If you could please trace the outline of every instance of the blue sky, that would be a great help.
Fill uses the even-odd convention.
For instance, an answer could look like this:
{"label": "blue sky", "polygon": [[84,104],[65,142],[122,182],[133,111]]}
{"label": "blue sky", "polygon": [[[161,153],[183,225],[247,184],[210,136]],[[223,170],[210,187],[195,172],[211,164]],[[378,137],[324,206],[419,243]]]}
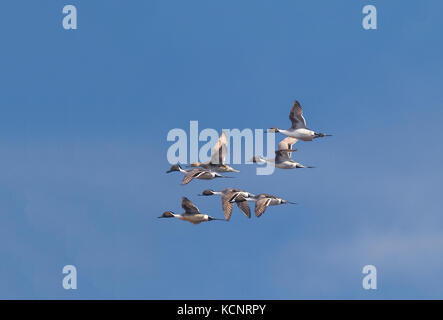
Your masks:
{"label": "blue sky", "polygon": [[[441,1],[132,1],[19,1],[4,2],[0,16],[1,47],[0,102],[0,298],[75,299],[342,299],[443,298],[443,220],[441,207],[443,95],[442,91],[443,57]],[[235,179],[198,181],[180,187],[180,174],[166,175],[167,132],[173,128],[188,129],[190,120],[198,120],[200,129],[289,127],[288,113],[295,97],[302,103],[309,127],[334,134],[329,139],[297,144],[296,160],[317,167],[311,170],[277,171],[271,176],[257,176],[253,165],[240,165]],[[222,189],[230,185],[255,193],[268,192],[300,203],[296,206],[271,207],[260,219],[247,219],[236,209],[230,223],[207,223],[196,226],[183,222],[155,219],[165,210],[180,212],[181,196],[190,197],[204,213],[222,217],[220,198],[195,196],[205,188]],[[62,8],[67,3],[78,6],[78,30],[65,31],[62,27]],[[378,30],[365,31],[361,26],[363,5],[375,4],[378,11]],[[362,290],[362,267],[368,264],[377,266],[378,290]],[[63,265],[74,264],[78,271],[78,289],[66,291],[62,288]]]}

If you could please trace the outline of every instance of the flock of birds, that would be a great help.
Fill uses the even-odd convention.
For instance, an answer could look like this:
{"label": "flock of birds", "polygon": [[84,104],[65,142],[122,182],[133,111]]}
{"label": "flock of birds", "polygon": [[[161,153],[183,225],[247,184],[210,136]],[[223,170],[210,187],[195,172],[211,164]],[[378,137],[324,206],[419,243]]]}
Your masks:
{"label": "flock of birds", "polygon": [[[247,201],[255,201],[255,213],[256,217],[260,217],[266,210],[268,206],[274,206],[284,204],[295,204],[276,196],[264,193],[255,195],[246,191],[234,188],[228,188],[221,191],[215,191],[210,189],[204,190],[200,196],[208,196],[217,195],[221,196],[222,203],[222,207],[225,219],[216,218],[203,213],[186,197],[182,197],[182,207],[185,212],[180,214],[176,214],[170,210],[165,212],[158,218],[175,218],[195,224],[208,221],[217,220],[229,221],[233,210],[234,202],[249,219],[251,216],[251,210]],[[251,161],[255,163],[269,163],[277,168],[283,169],[306,168],[311,168],[313,167],[303,165],[295,161],[291,158],[292,152],[297,151],[291,147],[299,140],[306,141],[311,141],[316,138],[326,137],[331,135],[316,132],[307,128],[300,103],[296,100],[290,112],[289,117],[292,124],[291,128],[285,130],[274,127],[268,131],[281,133],[287,136],[278,145],[278,150],[275,151],[275,157],[271,159],[266,159],[260,156],[254,156]],[[183,174],[182,186],[195,179],[210,180],[217,178],[230,178],[219,173],[227,172],[240,172],[225,163],[226,151],[228,144],[228,140],[225,132],[223,131],[212,151],[211,160],[205,163],[196,162],[191,164],[192,169],[185,170],[178,164],[172,166],[167,172],[168,173],[177,171]]]}

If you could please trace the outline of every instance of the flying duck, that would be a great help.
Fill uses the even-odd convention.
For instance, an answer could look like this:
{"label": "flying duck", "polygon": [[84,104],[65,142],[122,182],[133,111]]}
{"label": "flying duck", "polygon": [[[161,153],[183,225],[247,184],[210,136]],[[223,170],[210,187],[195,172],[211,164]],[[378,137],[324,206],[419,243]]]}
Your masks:
{"label": "flying duck", "polygon": [[201,195],[203,196],[220,195],[222,200],[222,207],[226,221],[230,220],[233,208],[233,204],[236,203],[240,210],[249,218],[251,217],[251,213],[249,205],[246,200],[248,198],[254,197],[254,195],[248,192],[241,190],[233,188],[228,188],[221,191],[215,191],[208,189],[203,191]]}
{"label": "flying duck", "polygon": [[291,128],[285,130],[274,127],[269,129],[269,131],[278,132],[290,137],[305,141],[311,141],[316,138],[330,136],[329,134],[319,133],[309,129],[306,126],[306,122],[302,112],[302,108],[299,102],[296,99],[288,117],[291,120],[292,124]]}
{"label": "flying duck", "polygon": [[166,171],[166,173],[175,172],[173,171],[178,171],[184,174],[184,176],[181,185],[183,185],[187,184],[194,179],[211,180],[215,178],[231,178],[229,177],[223,176],[213,171],[201,168],[196,168],[189,170],[185,170],[180,167],[180,165],[176,164],[171,167],[170,170]]}
{"label": "flying duck", "polygon": [[228,139],[226,134],[223,130],[215,146],[213,147],[211,155],[211,161],[204,163],[196,162],[189,165],[192,167],[200,167],[214,171],[219,172],[240,172],[235,169],[224,163],[225,162],[227,146],[228,146]]}
{"label": "flying duck", "polygon": [[279,197],[272,195],[263,193],[255,196],[246,198],[246,200],[250,201],[254,201],[256,202],[255,207],[255,213],[256,217],[260,217],[266,210],[267,206],[274,206],[284,204],[295,204],[297,203],[287,201]]}
{"label": "flying duck", "polygon": [[292,145],[296,143],[298,139],[291,137],[287,137],[281,141],[278,146],[278,150],[275,151],[275,158],[271,159],[266,159],[260,156],[255,156],[250,160],[254,163],[263,163],[267,162],[276,167],[282,169],[307,168],[314,168],[312,167],[303,165],[291,159],[291,153],[296,151],[298,149],[292,149]]}
{"label": "flying duck", "polygon": [[225,220],[212,217],[206,214],[200,213],[199,209],[187,198],[183,196],[182,201],[182,208],[186,211],[180,214],[176,214],[171,211],[167,211],[162,214],[159,218],[176,218],[185,221],[187,221],[195,225],[204,222],[215,220]]}

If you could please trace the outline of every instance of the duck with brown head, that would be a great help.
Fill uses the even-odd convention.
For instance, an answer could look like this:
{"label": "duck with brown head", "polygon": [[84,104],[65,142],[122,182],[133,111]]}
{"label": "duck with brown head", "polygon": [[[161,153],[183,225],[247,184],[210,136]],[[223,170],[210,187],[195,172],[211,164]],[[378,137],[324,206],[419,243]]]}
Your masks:
{"label": "duck with brown head", "polygon": [[184,175],[183,179],[181,184],[183,185],[187,184],[193,180],[193,179],[210,180],[214,179],[215,178],[232,178],[221,175],[217,172],[201,168],[197,168],[189,170],[186,170],[182,169],[180,165],[176,164],[176,165],[171,166],[170,170],[166,171],[166,173],[176,172],[177,171],[183,173]]}
{"label": "duck with brown head", "polygon": [[200,212],[198,208],[187,198],[183,196],[182,201],[182,208],[186,211],[180,214],[176,214],[171,211],[167,211],[157,218],[174,218],[189,222],[195,225],[204,222],[216,220],[225,220],[223,219],[219,219]]}
{"label": "duck with brown head", "polygon": [[254,201],[256,202],[255,209],[255,213],[256,217],[260,217],[266,210],[268,206],[274,206],[284,204],[296,204],[295,202],[291,202],[283,199],[279,197],[272,195],[263,193],[252,197],[247,198],[246,200],[249,201]]}
{"label": "duck with brown head", "polygon": [[236,203],[240,210],[249,218],[251,217],[251,213],[249,205],[246,199],[254,196],[254,195],[246,191],[234,188],[228,188],[221,191],[214,191],[210,189],[205,190],[199,195],[204,196],[220,195],[222,200],[222,207],[226,221],[230,220],[233,208],[233,204]]}
{"label": "duck with brown head", "polygon": [[291,137],[287,137],[281,141],[278,146],[278,150],[275,151],[275,157],[271,159],[266,159],[260,156],[254,156],[251,160],[251,162],[256,163],[267,163],[281,169],[309,168],[314,168],[312,167],[303,165],[295,161],[291,157],[291,153],[295,152],[298,149],[292,149],[292,145],[296,143],[298,139]]}
{"label": "duck with brown head", "polygon": [[330,134],[319,133],[309,129],[306,126],[306,121],[303,115],[303,111],[301,105],[296,99],[289,115],[289,118],[292,124],[291,128],[285,130],[273,127],[268,130],[270,132],[279,132],[289,137],[292,137],[300,140],[307,141],[311,141],[316,138],[331,136]]}

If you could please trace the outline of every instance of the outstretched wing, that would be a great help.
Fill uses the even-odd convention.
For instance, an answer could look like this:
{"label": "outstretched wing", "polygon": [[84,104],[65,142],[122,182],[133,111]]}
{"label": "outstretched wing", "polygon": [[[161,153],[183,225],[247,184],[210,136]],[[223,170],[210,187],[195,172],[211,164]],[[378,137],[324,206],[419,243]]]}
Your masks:
{"label": "outstretched wing", "polygon": [[302,112],[302,108],[300,104],[296,99],[290,112],[289,117],[292,123],[292,128],[295,129],[306,128],[306,122],[303,116]]}
{"label": "outstretched wing", "polygon": [[183,185],[187,184],[195,178],[202,174],[203,174],[204,171],[198,170],[192,170],[194,171],[190,171],[186,173],[185,173],[181,184]]}
{"label": "outstretched wing", "polygon": [[190,214],[198,214],[200,213],[199,210],[188,198],[184,197],[182,199],[182,207],[185,211],[185,213]]}
{"label": "outstretched wing", "polygon": [[224,215],[226,220],[229,221],[232,213],[233,208],[233,204],[234,203],[230,202],[231,195],[227,194],[228,195],[223,195],[221,199],[222,203],[222,207]]}
{"label": "outstretched wing", "polygon": [[244,200],[246,201],[236,202],[236,203],[240,210],[249,218],[251,217],[251,211],[249,206],[248,201]]}
{"label": "outstretched wing", "polygon": [[[298,140],[298,139],[291,137],[287,137],[281,141],[280,142],[278,145],[278,150],[281,151],[285,151],[286,155],[285,156],[286,159],[290,159],[291,157],[291,156],[290,152],[296,151],[296,149],[293,149],[293,151],[288,151],[286,150],[292,150],[292,145],[296,143]],[[277,153],[276,152],[276,157],[278,157]],[[282,152],[279,153],[283,154],[284,153]]]}
{"label": "outstretched wing", "polygon": [[215,146],[213,147],[211,157],[211,163],[214,164],[224,164],[228,145],[228,139],[226,133],[223,131],[220,136]]}
{"label": "outstretched wing", "polygon": [[298,140],[298,139],[291,137],[287,136],[289,137],[287,137],[279,142],[278,147],[279,151],[280,150],[292,149],[292,147]]}
{"label": "outstretched wing", "polygon": [[260,217],[266,210],[267,206],[268,207],[271,200],[270,198],[262,198],[256,201],[255,209],[255,213],[256,217]]}

